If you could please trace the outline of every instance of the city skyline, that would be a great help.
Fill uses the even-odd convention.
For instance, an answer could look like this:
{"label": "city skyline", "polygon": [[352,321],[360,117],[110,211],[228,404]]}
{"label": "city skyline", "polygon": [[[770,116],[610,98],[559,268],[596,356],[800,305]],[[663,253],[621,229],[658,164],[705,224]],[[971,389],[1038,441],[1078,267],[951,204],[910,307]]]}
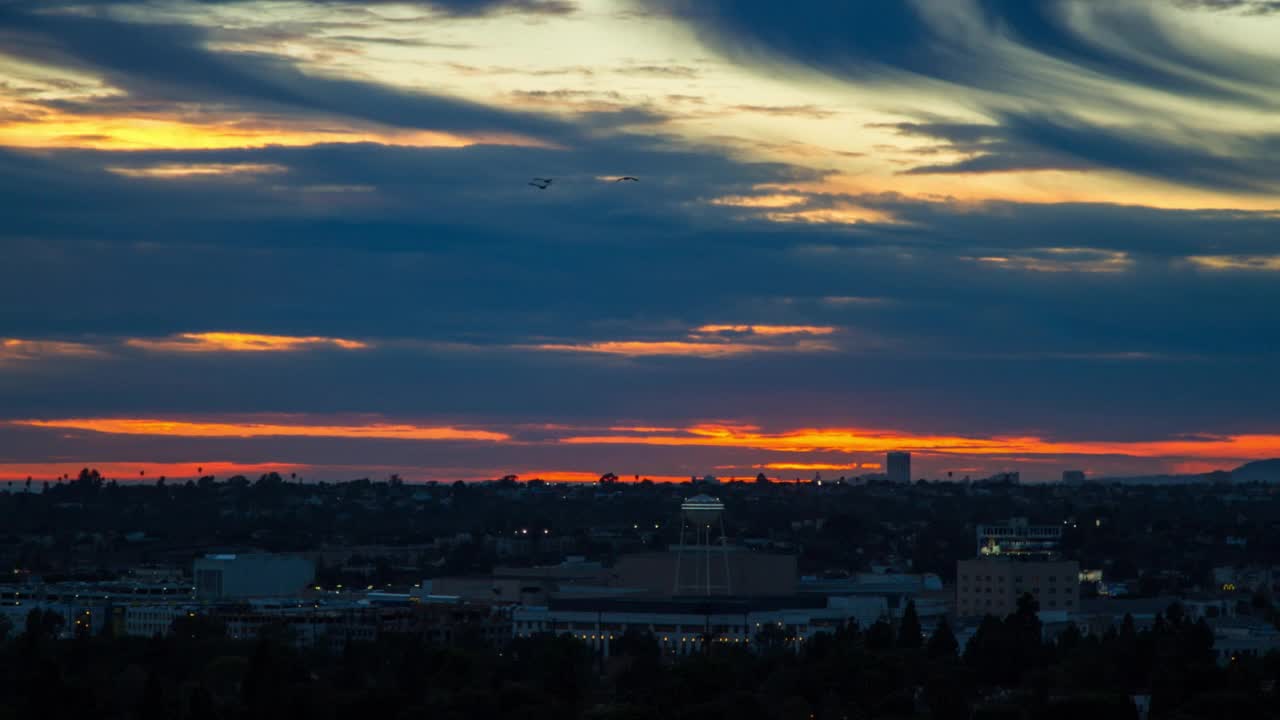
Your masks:
{"label": "city skyline", "polygon": [[1280,342],[1280,178],[1275,169],[1279,14],[1272,3],[1244,1],[1122,2],[976,0],[830,4],[800,15],[769,1],[425,0],[402,2],[18,0],[0,6],[0,245],[0,481],[47,480],[91,466],[118,480],[284,472],[319,481],[397,475],[413,480],[633,478],[852,476],[884,471],[885,452],[911,452],[916,478],[1020,472],[1024,480],[1204,472],[1280,456],[1280,385],[1274,374]]}

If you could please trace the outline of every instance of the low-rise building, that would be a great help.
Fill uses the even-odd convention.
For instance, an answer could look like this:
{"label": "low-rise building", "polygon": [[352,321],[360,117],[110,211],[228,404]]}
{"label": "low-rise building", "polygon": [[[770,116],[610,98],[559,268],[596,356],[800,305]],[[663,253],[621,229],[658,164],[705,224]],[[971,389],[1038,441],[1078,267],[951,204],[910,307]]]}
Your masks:
{"label": "low-rise building", "polygon": [[602,598],[552,598],[546,606],[515,607],[512,612],[513,632],[516,637],[526,637],[542,633],[567,634],[586,643],[604,657],[610,656],[613,645],[628,631],[652,634],[665,654],[684,655],[700,651],[708,643],[730,644],[753,648],[772,637],[796,649],[818,633],[831,632],[852,622],[865,627],[888,615],[888,609],[883,598],[873,597],[828,598],[796,595],[782,598],[630,599]]}
{"label": "low-rise building", "polygon": [[1073,612],[1079,609],[1079,565],[1076,561],[1058,560],[1020,560],[1007,557],[1001,558],[990,557],[959,561],[957,565],[956,596],[956,614],[964,618],[987,615],[1004,616],[1016,611],[1019,597],[1028,594],[1037,600],[1042,611],[1060,611]]}
{"label": "low-rise building", "polygon": [[313,582],[315,574],[314,561],[298,556],[261,553],[242,554],[212,554],[194,561],[193,572],[196,597],[202,600],[215,600],[294,596]]}

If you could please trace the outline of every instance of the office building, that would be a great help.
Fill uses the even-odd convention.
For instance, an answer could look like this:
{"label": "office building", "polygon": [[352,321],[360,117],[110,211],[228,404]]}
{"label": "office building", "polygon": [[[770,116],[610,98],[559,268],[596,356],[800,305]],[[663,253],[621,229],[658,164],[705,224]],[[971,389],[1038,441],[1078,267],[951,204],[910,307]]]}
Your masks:
{"label": "office building", "polygon": [[283,597],[295,595],[314,581],[315,566],[312,561],[298,556],[257,553],[251,554],[212,554],[194,561],[193,572],[196,597],[202,600],[242,599],[257,597]]}
{"label": "office building", "polygon": [[1065,484],[1083,484],[1086,479],[1086,473],[1081,470],[1064,470],[1062,474],[1062,482]]}
{"label": "office building", "polygon": [[886,469],[889,482],[896,483],[907,483],[911,482],[911,456],[909,452],[888,452],[886,460]]}
{"label": "office building", "polygon": [[1002,556],[1037,557],[1041,559],[1051,559],[1057,555],[1062,539],[1062,527],[1058,525],[1029,525],[1027,518],[1012,518],[1009,522],[998,525],[978,525],[976,532],[976,554],[981,557],[990,556]]}
{"label": "office building", "polygon": [[1028,593],[1038,601],[1041,612],[1064,611],[1069,613],[1079,611],[1079,564],[1075,561],[1053,560],[1020,560],[1008,557],[988,557],[959,561],[957,565],[956,612],[961,618],[988,615],[1002,617],[1016,611],[1018,598]]}

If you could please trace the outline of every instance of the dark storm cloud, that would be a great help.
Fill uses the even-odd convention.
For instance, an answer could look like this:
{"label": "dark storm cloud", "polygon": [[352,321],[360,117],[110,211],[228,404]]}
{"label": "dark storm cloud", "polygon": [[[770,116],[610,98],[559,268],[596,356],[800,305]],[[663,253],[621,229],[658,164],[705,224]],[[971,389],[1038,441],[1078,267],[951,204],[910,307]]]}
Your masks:
{"label": "dark storm cloud", "polygon": [[[110,84],[123,88],[137,101],[172,103],[184,102],[230,105],[239,109],[340,116],[400,127],[451,131],[520,133],[551,140],[569,140],[576,136],[574,127],[537,116],[502,110],[457,99],[398,90],[365,82],[306,74],[279,57],[242,53],[216,53],[202,48],[207,39],[205,32],[190,26],[125,23],[101,17],[28,12],[21,6],[0,6],[0,33],[6,52],[29,60],[77,67],[103,75]],[[95,109],[87,103],[77,107],[84,112]]]}

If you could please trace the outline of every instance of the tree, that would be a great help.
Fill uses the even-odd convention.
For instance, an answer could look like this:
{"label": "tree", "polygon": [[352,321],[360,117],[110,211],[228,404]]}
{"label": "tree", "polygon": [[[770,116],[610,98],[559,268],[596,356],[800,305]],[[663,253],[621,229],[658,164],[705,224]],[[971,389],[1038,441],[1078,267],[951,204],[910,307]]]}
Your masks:
{"label": "tree", "polygon": [[866,636],[866,643],[868,648],[874,651],[881,651],[894,647],[895,643],[894,629],[891,623],[884,620],[879,620],[867,629]]}
{"label": "tree", "polygon": [[905,649],[918,649],[922,643],[922,630],[917,613],[914,601],[910,600],[905,607],[899,627],[897,642],[897,647]]}
{"label": "tree", "polygon": [[770,482],[769,478],[763,473],[758,473],[754,481],[758,484],[769,484]]}
{"label": "tree", "polygon": [[612,472],[608,472],[600,477],[599,482],[602,485],[612,485],[618,482],[618,476]]}
{"label": "tree", "polygon": [[941,617],[927,644],[926,650],[929,657],[936,660],[950,659],[955,657],[959,649],[958,643],[945,617]]}

